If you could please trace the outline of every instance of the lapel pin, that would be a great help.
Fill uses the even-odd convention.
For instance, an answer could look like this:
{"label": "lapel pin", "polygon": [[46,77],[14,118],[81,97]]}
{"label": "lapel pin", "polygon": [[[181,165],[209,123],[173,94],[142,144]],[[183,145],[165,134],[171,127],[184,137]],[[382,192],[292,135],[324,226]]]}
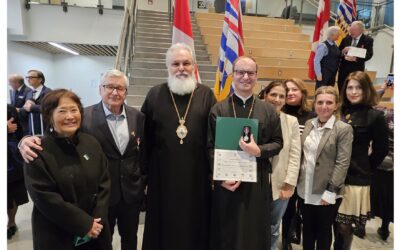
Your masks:
{"label": "lapel pin", "polygon": [[83,157],[85,160],[89,160],[91,158],[86,154],[84,154]]}

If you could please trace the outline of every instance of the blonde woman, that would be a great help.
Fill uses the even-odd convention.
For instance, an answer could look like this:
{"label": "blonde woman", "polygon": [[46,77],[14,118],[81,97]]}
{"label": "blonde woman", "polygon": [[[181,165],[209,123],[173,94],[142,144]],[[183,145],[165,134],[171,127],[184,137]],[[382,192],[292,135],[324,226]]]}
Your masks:
{"label": "blonde woman", "polygon": [[335,115],[338,109],[339,103],[339,95],[335,88],[328,86],[324,86],[317,89],[315,95],[314,106],[317,117],[306,122],[304,131],[301,138],[302,146],[302,159],[298,184],[297,187],[303,222],[303,249],[308,250],[329,250],[332,242],[332,226],[334,222],[343,192],[345,179],[350,162],[353,137],[353,130],[351,126],[339,120]]}

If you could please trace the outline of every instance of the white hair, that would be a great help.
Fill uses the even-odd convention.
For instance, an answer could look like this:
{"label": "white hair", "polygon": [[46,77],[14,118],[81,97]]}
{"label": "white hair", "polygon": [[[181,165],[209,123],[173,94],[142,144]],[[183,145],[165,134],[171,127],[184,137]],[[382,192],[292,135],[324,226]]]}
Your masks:
{"label": "white hair", "polygon": [[191,47],[186,44],[182,43],[178,43],[174,44],[167,50],[166,55],[166,64],[167,68],[170,68],[172,60],[172,56],[173,52],[181,50],[185,50],[188,51],[191,57],[192,64],[193,62],[194,64],[193,52],[191,48]]}
{"label": "white hair", "polygon": [[328,37],[328,39],[331,35],[335,34],[339,34],[340,30],[341,29],[337,26],[332,26],[328,27],[328,28],[326,32],[326,37]]}
{"label": "white hair", "polygon": [[100,81],[100,85],[101,85],[105,84],[108,78],[111,77],[123,77],[124,79],[125,86],[128,87],[129,81],[129,80],[125,74],[119,70],[115,69],[111,69],[106,71],[102,74]]}
{"label": "white hair", "polygon": [[361,32],[364,32],[365,30],[365,26],[363,22],[358,20],[353,22],[352,21],[352,26],[354,24],[359,26],[361,30]]}

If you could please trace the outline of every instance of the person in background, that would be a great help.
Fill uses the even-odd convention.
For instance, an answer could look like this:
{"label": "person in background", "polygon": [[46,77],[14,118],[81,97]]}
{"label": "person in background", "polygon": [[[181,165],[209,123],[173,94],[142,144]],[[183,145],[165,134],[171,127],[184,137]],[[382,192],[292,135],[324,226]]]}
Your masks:
{"label": "person in background", "polygon": [[72,92],[65,89],[57,89],[46,95],[42,100],[41,112],[44,120],[49,126],[41,140],[42,151],[36,151],[38,157],[24,167],[26,186],[34,204],[32,215],[33,250],[73,249],[100,250],[112,250],[111,238],[107,220],[107,214],[110,195],[110,178],[107,166],[107,160],[97,140],[88,134],[79,131],[83,114],[83,109],[79,97]]}
{"label": "person in background", "polygon": [[27,93],[26,98],[25,104],[23,106],[19,111],[22,117],[28,117],[28,127],[30,135],[42,135],[47,126],[47,124],[43,122],[40,112],[41,105],[41,101],[46,94],[52,90],[44,85],[45,81],[45,76],[41,71],[35,70],[28,70],[28,76],[24,77],[28,80],[29,85],[32,87],[32,90]]}
{"label": "person in background", "polygon": [[278,241],[280,224],[290,198],[293,194],[295,189],[300,168],[301,145],[300,138],[299,125],[296,117],[288,115],[281,111],[286,101],[287,88],[282,82],[274,81],[264,88],[261,95],[265,101],[270,103],[275,106],[276,110],[280,117],[283,141],[284,141],[284,145],[279,154],[273,157],[271,162],[272,166],[272,176],[271,174],[272,192],[271,219],[271,249],[276,250],[276,241]]}
{"label": "person in background", "polygon": [[[315,117],[315,113],[311,109],[307,99],[308,97],[308,92],[302,80],[297,78],[293,78],[285,81],[284,83],[288,90],[287,94],[286,103],[281,110],[286,114],[291,115],[297,118],[299,125],[299,131],[301,136],[304,129],[305,122],[311,118]],[[290,243],[300,244],[301,240],[301,220],[299,208],[297,201],[299,197],[295,191],[290,200],[282,220],[282,242],[283,250],[287,250],[292,248]]]}
{"label": "person in background", "polygon": [[340,51],[338,47],[335,42],[338,40],[340,28],[337,26],[332,26],[327,29],[326,33],[327,39],[323,42],[318,45],[315,56],[314,61],[314,70],[316,78],[315,90],[322,86],[334,86],[336,81],[336,77],[339,65],[340,59]]}
{"label": "person in background", "polygon": [[[389,131],[389,152],[381,164],[376,169],[373,174],[371,185],[371,215],[374,216],[380,217],[382,221],[380,226],[377,231],[377,232],[381,239],[385,241],[390,236],[389,226],[390,222],[394,223],[394,108],[387,108],[378,104],[374,109],[384,112]],[[393,85],[387,87],[386,80],[381,89],[381,96],[383,95],[386,88],[393,88]],[[379,90],[377,92],[379,96]]]}
{"label": "person in background", "polygon": [[[354,21],[350,27],[349,34],[341,42],[339,46],[339,50],[341,51],[341,62],[339,67],[338,80],[338,85],[339,93],[341,96],[344,83],[350,73],[357,71],[365,71],[365,62],[371,59],[373,55],[373,38],[364,34],[365,28],[363,21]],[[351,47],[355,47],[359,48],[366,49],[366,54],[365,58],[361,58],[347,55],[348,52]]]}
{"label": "person in background", "polygon": [[[365,72],[357,71],[350,74],[344,83],[341,95],[342,105],[341,110],[342,120],[349,124],[353,127],[353,132],[354,136],[350,166],[348,172],[345,182],[343,200],[338,212],[335,225],[335,239],[334,246],[335,250],[344,249],[350,249],[353,237],[353,232],[362,238],[365,236],[365,226],[366,222],[370,217],[371,206],[370,199],[370,190],[371,178],[374,170],[381,164],[388,152],[389,147],[388,140],[389,136],[388,127],[383,112],[371,108],[377,104],[376,92],[368,75]],[[353,223],[355,226],[354,230],[352,227]]]}
{"label": "person in background", "polygon": [[331,86],[322,86],[315,91],[314,107],[317,117],[307,121],[302,136],[302,161],[297,191],[300,198],[303,227],[303,249],[308,250],[329,250],[332,242],[332,226],[334,222],[343,192],[344,182],[350,162],[352,148],[353,134],[353,130],[351,126],[341,121],[337,112],[339,108],[339,95],[336,89]]}
{"label": "person in background", "polygon": [[19,206],[28,203],[28,195],[25,186],[23,172],[23,160],[18,150],[17,145],[23,134],[23,129],[19,120],[18,112],[14,106],[8,104],[7,107],[7,212],[8,216],[7,233],[7,238],[11,239],[18,229],[15,220],[16,214]]}
{"label": "person in background", "polygon": [[11,88],[11,103],[16,109],[18,113],[20,122],[23,130],[23,135],[28,135],[29,133],[28,122],[28,117],[19,111],[24,105],[27,99],[27,95],[31,90],[32,89],[25,85],[23,76],[16,74],[11,74],[8,79],[9,83],[9,85]]}
{"label": "person in background", "polygon": [[253,58],[242,56],[237,58],[233,64],[233,83],[234,93],[228,98],[214,105],[210,112],[208,132],[208,146],[211,161],[213,160],[217,117],[226,117],[258,119],[258,139],[256,144],[252,134],[249,143],[244,142],[243,136],[238,143],[239,147],[248,155],[256,157],[257,165],[257,182],[225,181],[214,181],[210,236],[210,250],[265,250],[270,248],[271,227],[270,220],[270,200],[271,184],[269,180],[269,175],[272,171],[272,167],[268,158],[278,155],[283,146],[283,142],[280,119],[274,107],[270,104],[260,100],[253,95],[253,89],[257,81],[257,65]]}

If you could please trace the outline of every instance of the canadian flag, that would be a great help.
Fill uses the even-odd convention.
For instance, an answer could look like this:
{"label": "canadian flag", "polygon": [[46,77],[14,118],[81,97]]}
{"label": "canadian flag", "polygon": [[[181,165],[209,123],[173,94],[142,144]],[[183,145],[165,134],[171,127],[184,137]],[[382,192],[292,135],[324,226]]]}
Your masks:
{"label": "canadian flag", "polygon": [[309,70],[308,75],[311,80],[315,80],[314,63],[314,59],[316,50],[319,43],[325,40],[324,37],[325,31],[328,27],[328,23],[330,18],[330,0],[319,0],[318,12],[314,30],[312,48],[309,59],[308,60]]}
{"label": "canadian flag", "polygon": [[172,44],[178,43],[182,43],[186,44],[192,48],[194,63],[195,61],[194,68],[194,72],[197,82],[201,84],[201,81],[197,66],[196,59],[192,29],[190,13],[189,9],[188,0],[175,0],[174,13],[173,31],[172,38]]}

